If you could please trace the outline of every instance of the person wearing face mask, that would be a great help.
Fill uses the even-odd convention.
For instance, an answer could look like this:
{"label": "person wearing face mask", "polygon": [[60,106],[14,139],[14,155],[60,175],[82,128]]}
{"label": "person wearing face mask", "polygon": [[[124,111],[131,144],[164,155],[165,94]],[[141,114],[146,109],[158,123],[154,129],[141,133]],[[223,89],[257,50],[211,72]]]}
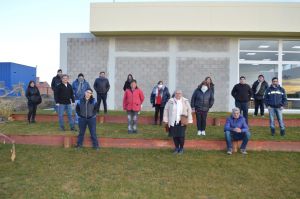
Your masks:
{"label": "person wearing face mask", "polygon": [[282,111],[287,103],[287,98],[286,93],[284,88],[279,85],[277,77],[273,77],[275,78],[272,78],[272,83],[269,88],[265,91],[264,98],[264,102],[267,107],[269,112],[270,122],[271,135],[274,136],[275,134],[275,125],[274,120],[275,115],[276,115],[280,128],[280,132],[281,136],[285,136],[285,124],[284,126]]}
{"label": "person wearing face mask", "polygon": [[170,94],[168,89],[165,85],[164,86],[162,81],[159,81],[155,87],[153,89],[150,98],[150,102],[155,109],[154,122],[155,125],[157,125],[158,116],[158,112],[160,116],[159,124],[162,125],[163,115],[164,109],[166,104],[170,98]]}
{"label": "person wearing face mask", "polygon": [[192,96],[191,102],[191,106],[193,110],[194,110],[196,114],[197,126],[198,131],[197,134],[200,135],[206,135],[205,131],[206,127],[206,122],[207,114],[210,108],[213,106],[214,102],[214,93],[212,89],[208,87],[207,81],[203,81],[194,92]]}
{"label": "person wearing face mask", "polygon": [[[84,76],[81,72],[80,74],[79,72],[78,77],[72,84],[73,91],[75,99],[75,107],[79,102],[85,95],[85,91],[88,89],[90,89],[90,86],[88,82],[84,79]],[[78,124],[78,116],[76,112],[75,115],[75,124]]]}

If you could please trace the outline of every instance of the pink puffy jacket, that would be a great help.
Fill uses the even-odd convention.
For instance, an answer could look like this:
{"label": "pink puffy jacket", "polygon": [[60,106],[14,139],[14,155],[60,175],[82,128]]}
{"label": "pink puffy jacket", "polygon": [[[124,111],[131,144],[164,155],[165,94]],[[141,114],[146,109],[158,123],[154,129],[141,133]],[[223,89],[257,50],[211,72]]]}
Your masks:
{"label": "pink puffy jacket", "polygon": [[143,103],[144,99],[144,95],[142,91],[138,88],[137,88],[133,91],[130,89],[126,89],[125,93],[124,91],[123,104],[123,109],[127,111],[133,110],[134,111],[140,111],[141,109],[141,104]]}

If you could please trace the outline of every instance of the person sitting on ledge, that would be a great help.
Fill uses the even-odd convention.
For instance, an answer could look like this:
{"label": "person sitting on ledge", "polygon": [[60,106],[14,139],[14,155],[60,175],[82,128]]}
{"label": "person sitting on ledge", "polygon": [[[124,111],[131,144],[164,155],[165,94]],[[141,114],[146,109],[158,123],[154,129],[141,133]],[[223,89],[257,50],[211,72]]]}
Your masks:
{"label": "person sitting on ledge", "polygon": [[240,151],[243,155],[247,154],[246,149],[247,144],[249,139],[250,139],[251,134],[250,134],[248,126],[244,117],[240,115],[240,109],[236,107],[232,109],[232,114],[231,116],[227,118],[226,123],[224,127],[225,138],[227,146],[227,154],[230,155],[232,154],[232,139],[235,140],[242,140],[242,143],[240,147]]}

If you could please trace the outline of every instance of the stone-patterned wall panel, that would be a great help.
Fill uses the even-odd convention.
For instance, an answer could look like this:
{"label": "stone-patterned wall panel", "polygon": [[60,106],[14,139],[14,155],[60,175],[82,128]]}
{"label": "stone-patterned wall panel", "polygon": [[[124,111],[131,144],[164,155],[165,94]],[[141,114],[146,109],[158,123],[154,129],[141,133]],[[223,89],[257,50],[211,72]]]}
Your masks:
{"label": "stone-patterned wall panel", "polygon": [[210,52],[228,52],[229,50],[229,38],[208,37],[207,37],[177,37],[178,47],[178,51],[191,51]]}
{"label": "stone-patterned wall panel", "polygon": [[95,78],[99,77],[99,71],[103,71],[107,72],[108,58],[108,47],[109,43],[107,38],[71,38],[67,40],[68,50],[67,66],[68,74],[70,77],[70,82],[74,81],[77,77],[79,73],[83,73],[85,75],[85,79],[89,82],[92,88]]}
{"label": "stone-patterned wall panel", "polygon": [[116,60],[115,85],[115,105],[116,109],[122,109],[123,91],[123,87],[126,80],[128,74],[132,74],[134,78],[137,82],[138,87],[141,88],[145,96],[145,100],[143,104],[143,110],[153,110],[150,101],[150,95],[153,88],[160,79],[168,86],[168,58],[160,57],[151,58],[143,57],[117,57]]}
{"label": "stone-patterned wall panel", "polygon": [[228,95],[230,95],[229,86],[229,58],[177,58],[177,67],[176,84],[177,88],[182,89],[184,96],[190,100],[193,92],[197,87],[207,76],[211,77],[215,85],[215,102],[213,107],[210,111],[227,111],[229,102]]}
{"label": "stone-patterned wall panel", "polygon": [[169,47],[169,42],[168,37],[117,37],[116,40],[116,51],[139,52],[155,52],[168,51]]}

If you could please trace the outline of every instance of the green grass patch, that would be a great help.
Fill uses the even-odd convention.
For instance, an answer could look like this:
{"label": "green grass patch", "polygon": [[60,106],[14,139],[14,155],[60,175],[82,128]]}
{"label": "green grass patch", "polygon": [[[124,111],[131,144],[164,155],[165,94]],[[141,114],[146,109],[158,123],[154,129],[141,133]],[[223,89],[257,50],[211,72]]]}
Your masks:
{"label": "green grass patch", "polygon": [[183,155],[173,155],[170,150],[116,149],[105,148],[97,152],[90,148],[80,150],[32,146],[16,145],[17,157],[16,162],[11,162],[9,155],[10,146],[1,144],[0,149],[1,162],[0,167],[0,198],[28,198],[32,199],[71,198],[103,198],[107,199],[114,198],[164,198],[168,199],[187,198],[205,199],[210,198],[214,199],[221,198],[284,198],[295,199],[300,197],[300,191],[299,187],[300,181],[300,153],[268,152],[252,152],[245,156],[237,153],[228,157],[224,152],[214,151],[207,152],[187,149]]}
{"label": "green grass patch", "polygon": [[[106,123],[102,124],[97,123],[97,132],[98,136],[102,137],[119,138],[144,138],[165,139],[169,139],[166,132],[163,126],[151,125],[138,125],[139,134],[127,134],[127,124],[110,124]],[[71,135],[75,135],[71,131],[67,131],[63,132],[59,131],[58,122],[49,122],[37,123],[28,125],[26,122],[15,121],[13,122],[9,122],[5,124],[0,124],[0,130],[6,134],[20,134],[35,135],[39,134],[44,135],[60,135],[64,134]],[[269,127],[253,127],[249,130],[252,133],[251,140],[268,140],[285,141],[289,140],[296,141],[300,141],[300,127],[290,127],[286,128],[286,136],[284,137],[279,136],[279,130],[277,127],[277,133],[275,137],[271,137]],[[209,140],[224,140],[223,126],[208,126],[206,130],[206,136],[197,136],[196,134],[197,130],[195,125],[190,125],[187,129],[186,135],[186,139]],[[88,129],[87,131],[87,136],[89,136]],[[66,127],[69,125],[65,122]]]}
{"label": "green grass patch", "polygon": [[[228,112],[209,112],[208,115],[208,117],[217,118],[225,118],[229,116],[231,114]],[[122,116],[126,116],[126,112],[125,111],[117,110],[110,110],[109,112],[108,110],[108,115]],[[38,109],[37,112],[37,114],[44,114],[57,115],[57,113],[55,111],[51,110]],[[300,119],[300,114],[283,114],[284,119]],[[154,111],[141,111],[139,116],[154,116]],[[27,114],[27,111],[20,111],[18,112],[13,112],[13,114]],[[269,117],[267,113],[264,118],[268,118]],[[249,116],[250,120],[252,117],[252,116],[250,113]],[[103,112],[100,112],[100,115],[103,115]],[[254,117],[257,118],[261,118],[259,115],[258,117]]]}

